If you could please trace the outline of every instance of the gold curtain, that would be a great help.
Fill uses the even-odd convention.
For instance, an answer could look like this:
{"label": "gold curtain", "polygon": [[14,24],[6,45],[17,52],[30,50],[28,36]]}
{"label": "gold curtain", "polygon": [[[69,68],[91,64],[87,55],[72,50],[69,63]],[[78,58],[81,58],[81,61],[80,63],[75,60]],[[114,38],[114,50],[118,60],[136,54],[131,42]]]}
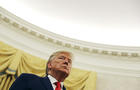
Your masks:
{"label": "gold curtain", "polygon": [[[22,51],[12,47],[2,42],[0,42],[0,90],[9,90],[9,88],[18,76],[22,73],[30,73],[35,74],[42,77],[45,76],[46,63],[47,61],[38,57],[34,56],[31,55]],[[87,71],[79,69],[73,68],[72,69],[71,74],[69,76],[64,82],[65,86],[66,86],[67,90],[95,90],[96,88],[96,72]]]}

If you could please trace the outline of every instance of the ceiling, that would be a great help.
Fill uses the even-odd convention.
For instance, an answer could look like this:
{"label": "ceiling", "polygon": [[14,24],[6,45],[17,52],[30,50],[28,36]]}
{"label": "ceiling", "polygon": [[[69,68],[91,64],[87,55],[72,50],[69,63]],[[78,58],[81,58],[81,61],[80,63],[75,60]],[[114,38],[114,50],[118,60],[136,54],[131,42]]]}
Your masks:
{"label": "ceiling", "polygon": [[16,15],[29,22],[45,29],[52,32],[65,36],[80,40],[82,40],[95,43],[107,44],[111,45],[132,46],[140,46],[140,39],[139,41],[140,35],[140,1],[138,0],[1,0],[0,2],[0,6],[1,6]]}

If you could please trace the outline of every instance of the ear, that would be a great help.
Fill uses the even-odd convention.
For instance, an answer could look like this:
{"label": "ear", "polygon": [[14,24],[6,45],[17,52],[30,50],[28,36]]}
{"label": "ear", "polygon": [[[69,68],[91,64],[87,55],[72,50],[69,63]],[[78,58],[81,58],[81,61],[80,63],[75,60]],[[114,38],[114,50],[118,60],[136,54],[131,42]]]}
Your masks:
{"label": "ear", "polygon": [[48,69],[52,69],[50,68],[52,67],[50,61],[48,64]]}

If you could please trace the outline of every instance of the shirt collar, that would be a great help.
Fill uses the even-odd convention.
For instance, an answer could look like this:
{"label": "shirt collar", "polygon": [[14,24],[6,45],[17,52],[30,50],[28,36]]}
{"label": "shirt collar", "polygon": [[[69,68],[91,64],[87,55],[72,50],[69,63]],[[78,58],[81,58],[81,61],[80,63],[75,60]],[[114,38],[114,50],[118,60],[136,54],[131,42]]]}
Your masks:
{"label": "shirt collar", "polygon": [[[53,76],[49,75],[48,76],[49,80],[50,79],[51,84],[53,84],[57,82],[58,82]],[[63,86],[63,82],[60,82],[61,86],[62,89]]]}

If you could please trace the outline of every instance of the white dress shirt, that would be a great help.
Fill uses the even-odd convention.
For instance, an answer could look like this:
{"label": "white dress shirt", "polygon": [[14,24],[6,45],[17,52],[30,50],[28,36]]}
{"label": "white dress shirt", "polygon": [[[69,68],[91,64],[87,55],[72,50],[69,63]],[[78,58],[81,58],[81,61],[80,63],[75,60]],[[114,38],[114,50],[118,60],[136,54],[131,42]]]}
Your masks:
{"label": "white dress shirt", "polygon": [[[54,90],[55,90],[56,87],[55,83],[58,82],[55,78],[50,75],[48,75],[48,77],[51,83]],[[61,86],[61,90],[63,90],[63,82],[60,82]]]}

